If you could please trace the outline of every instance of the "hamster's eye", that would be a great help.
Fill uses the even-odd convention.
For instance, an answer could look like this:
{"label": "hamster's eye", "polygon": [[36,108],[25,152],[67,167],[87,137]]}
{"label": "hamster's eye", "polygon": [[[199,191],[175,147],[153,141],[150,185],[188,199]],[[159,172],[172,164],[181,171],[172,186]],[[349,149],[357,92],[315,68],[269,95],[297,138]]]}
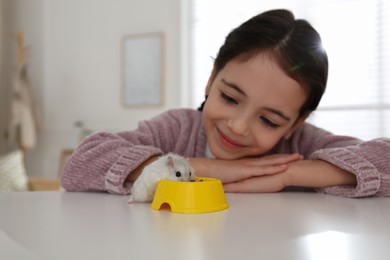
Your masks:
{"label": "hamster's eye", "polygon": [[181,177],[181,172],[179,171],[176,172],[176,177]]}
{"label": "hamster's eye", "polygon": [[189,173],[190,177],[192,173],[190,171]]}

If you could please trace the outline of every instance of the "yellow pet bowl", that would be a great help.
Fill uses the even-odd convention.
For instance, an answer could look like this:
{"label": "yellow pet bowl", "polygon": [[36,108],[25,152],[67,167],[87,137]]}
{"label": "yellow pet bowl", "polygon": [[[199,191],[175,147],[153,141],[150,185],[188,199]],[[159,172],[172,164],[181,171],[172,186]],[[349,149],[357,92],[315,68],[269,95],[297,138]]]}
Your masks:
{"label": "yellow pet bowl", "polygon": [[202,213],[218,211],[226,209],[229,207],[225,197],[224,191],[220,180],[212,178],[197,177],[194,182],[181,182],[169,180],[159,180],[151,207],[151,208],[157,210],[163,209],[169,206],[171,211],[177,213]]}

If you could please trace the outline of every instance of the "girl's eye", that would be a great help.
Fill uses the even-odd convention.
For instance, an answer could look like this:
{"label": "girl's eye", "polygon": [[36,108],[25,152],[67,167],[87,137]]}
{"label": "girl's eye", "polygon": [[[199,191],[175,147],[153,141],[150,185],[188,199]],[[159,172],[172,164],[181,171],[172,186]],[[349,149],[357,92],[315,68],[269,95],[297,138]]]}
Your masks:
{"label": "girl's eye", "polygon": [[221,91],[221,96],[224,101],[229,104],[238,104],[238,102],[233,98],[222,92]]}
{"label": "girl's eye", "polygon": [[181,172],[179,171],[176,172],[176,177],[181,177]]}
{"label": "girl's eye", "polygon": [[279,125],[273,122],[267,118],[265,117],[261,117],[262,122],[268,126],[274,129],[278,128],[279,126]]}

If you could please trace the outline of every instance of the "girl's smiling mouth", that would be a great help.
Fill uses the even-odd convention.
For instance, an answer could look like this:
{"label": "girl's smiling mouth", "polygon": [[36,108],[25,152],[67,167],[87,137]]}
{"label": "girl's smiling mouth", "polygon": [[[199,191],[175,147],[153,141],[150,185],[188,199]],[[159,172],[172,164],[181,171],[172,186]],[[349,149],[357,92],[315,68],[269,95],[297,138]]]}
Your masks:
{"label": "girl's smiling mouth", "polygon": [[218,129],[217,128],[218,137],[221,144],[222,145],[230,149],[236,149],[246,147],[246,146],[239,143],[231,139],[225,135]]}

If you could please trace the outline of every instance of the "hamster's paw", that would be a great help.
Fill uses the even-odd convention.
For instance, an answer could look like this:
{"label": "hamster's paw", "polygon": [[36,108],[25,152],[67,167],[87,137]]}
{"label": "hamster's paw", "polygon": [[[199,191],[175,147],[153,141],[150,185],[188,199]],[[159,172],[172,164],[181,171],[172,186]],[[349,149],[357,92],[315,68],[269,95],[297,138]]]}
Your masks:
{"label": "hamster's paw", "polygon": [[129,198],[128,202],[126,203],[128,204],[132,204],[137,202],[134,197],[134,196],[131,195]]}
{"label": "hamster's paw", "polygon": [[131,195],[129,198],[128,202],[127,202],[128,204],[139,203],[145,203],[152,202],[152,198],[151,198],[148,196],[137,196]]}
{"label": "hamster's paw", "polygon": [[139,202],[143,202],[142,199],[138,198],[138,200],[134,195],[130,195],[129,200],[128,199],[127,204],[133,204]]}

